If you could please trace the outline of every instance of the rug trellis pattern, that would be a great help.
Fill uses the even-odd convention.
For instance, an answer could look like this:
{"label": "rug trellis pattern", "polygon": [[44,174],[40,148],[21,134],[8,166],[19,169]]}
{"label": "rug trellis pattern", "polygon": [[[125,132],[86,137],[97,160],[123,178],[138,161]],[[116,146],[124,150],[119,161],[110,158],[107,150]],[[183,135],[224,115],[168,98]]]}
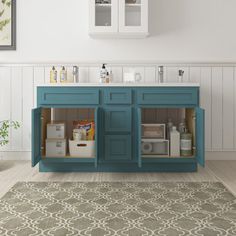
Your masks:
{"label": "rug trellis pattern", "polygon": [[236,198],[220,183],[212,183],[208,182],[198,183],[123,183],[81,183],[19,182],[0,200],[0,235],[34,236],[43,235],[71,236],[82,235],[103,236],[127,235],[134,236],[145,235],[188,236],[195,235],[214,236],[219,235],[236,236]]}

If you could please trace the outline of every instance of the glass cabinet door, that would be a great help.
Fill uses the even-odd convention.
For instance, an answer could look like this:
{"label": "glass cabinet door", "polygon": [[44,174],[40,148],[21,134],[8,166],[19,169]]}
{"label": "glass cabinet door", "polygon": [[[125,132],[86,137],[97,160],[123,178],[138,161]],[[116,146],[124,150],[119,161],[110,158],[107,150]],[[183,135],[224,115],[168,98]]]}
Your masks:
{"label": "glass cabinet door", "polygon": [[90,3],[90,33],[99,33],[103,32],[106,33],[113,33],[118,32],[118,0],[90,0],[89,5]]}
{"label": "glass cabinet door", "polygon": [[119,3],[119,31],[125,33],[147,33],[148,35],[148,0],[120,0]]}

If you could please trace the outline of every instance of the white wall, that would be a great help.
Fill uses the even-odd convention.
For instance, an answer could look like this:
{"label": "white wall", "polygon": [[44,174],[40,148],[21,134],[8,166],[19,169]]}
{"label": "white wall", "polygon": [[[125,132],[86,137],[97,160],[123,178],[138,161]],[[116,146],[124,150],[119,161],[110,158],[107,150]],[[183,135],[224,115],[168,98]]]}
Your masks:
{"label": "white wall", "polygon": [[148,60],[175,61],[236,61],[236,32],[234,28],[236,20],[236,13],[235,15],[236,4],[236,0],[149,0],[150,6],[150,31],[151,35],[148,39],[134,40],[97,40],[89,38],[88,33],[88,0],[21,0],[17,2],[17,51],[9,52],[0,51],[0,62],[55,62],[99,61]]}

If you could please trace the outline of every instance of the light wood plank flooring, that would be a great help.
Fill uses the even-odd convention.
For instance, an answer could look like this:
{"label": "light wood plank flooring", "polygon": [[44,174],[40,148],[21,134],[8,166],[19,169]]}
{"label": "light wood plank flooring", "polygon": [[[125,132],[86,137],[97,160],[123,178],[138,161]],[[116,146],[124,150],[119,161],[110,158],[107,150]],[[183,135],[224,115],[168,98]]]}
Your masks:
{"label": "light wood plank flooring", "polygon": [[28,161],[0,161],[0,197],[2,197],[16,182],[21,181],[63,181],[67,182],[69,181],[73,182],[74,181],[86,182],[91,181],[111,181],[115,182],[124,181],[137,182],[146,181],[150,182],[167,181],[171,182],[174,181],[221,181],[236,197],[236,161],[207,161],[205,169],[200,167],[199,168],[198,172],[194,173],[39,173],[38,168],[31,168],[31,163]]}

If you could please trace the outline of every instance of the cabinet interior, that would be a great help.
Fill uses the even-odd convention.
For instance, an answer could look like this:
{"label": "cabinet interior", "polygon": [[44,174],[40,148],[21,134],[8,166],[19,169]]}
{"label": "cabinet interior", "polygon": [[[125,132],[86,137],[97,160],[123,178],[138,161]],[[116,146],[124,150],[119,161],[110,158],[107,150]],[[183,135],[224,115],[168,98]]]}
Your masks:
{"label": "cabinet interior", "polygon": [[[177,127],[177,129],[180,122],[184,119],[186,120],[186,123],[188,131],[192,134],[192,156],[190,157],[194,157],[196,153],[196,137],[195,116],[195,109],[193,108],[143,108],[142,111],[142,124],[166,124],[168,123],[168,119],[172,119],[173,125]],[[144,154],[141,156],[146,157],[154,157],[156,156],[148,155],[144,155]],[[169,154],[168,157],[170,157]],[[164,156],[159,156],[162,157]]]}
{"label": "cabinet interior", "polygon": [[73,129],[73,121],[92,120],[96,122],[95,119],[95,109],[89,108],[43,108],[42,111],[42,120],[41,118],[42,126],[42,134],[41,138],[42,150],[42,155],[45,156],[45,151],[46,153],[45,146],[46,148],[47,130],[47,124],[51,122],[61,122],[65,123],[65,137],[67,140],[67,148],[66,153],[68,154],[69,153],[69,149],[68,140],[72,139]]}
{"label": "cabinet interior", "polygon": [[141,26],[141,2],[142,0],[133,1],[131,0],[126,0],[125,3],[125,26]]}

